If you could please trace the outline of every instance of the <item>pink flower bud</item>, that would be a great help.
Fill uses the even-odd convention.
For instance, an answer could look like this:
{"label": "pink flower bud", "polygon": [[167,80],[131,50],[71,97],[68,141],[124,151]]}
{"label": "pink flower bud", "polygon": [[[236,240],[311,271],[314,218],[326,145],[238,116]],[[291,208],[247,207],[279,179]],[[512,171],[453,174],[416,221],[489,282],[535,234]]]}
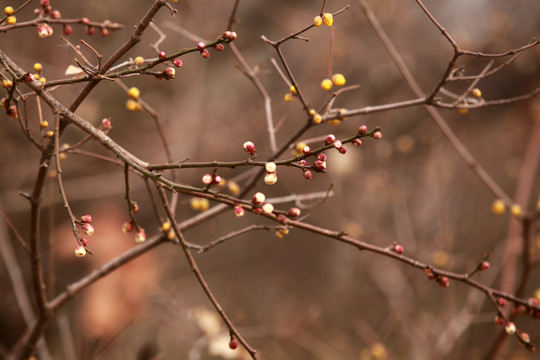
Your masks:
{"label": "pink flower bud", "polygon": [[88,239],[84,238],[82,238],[81,241],[82,245],[85,247],[88,245],[89,241]]}
{"label": "pink flower bud", "polygon": [[267,173],[264,179],[265,183],[269,185],[272,185],[276,183],[278,179],[277,176],[278,175],[274,172],[270,173]]}
{"label": "pink flower bud", "polygon": [[178,68],[182,67],[183,65],[183,63],[181,59],[174,59],[173,61],[173,65]]}
{"label": "pink flower bud", "polygon": [[219,43],[220,44],[217,44],[214,46],[215,50],[220,51],[220,52],[225,50],[225,48],[223,44]]}
{"label": "pink flower bud", "polygon": [[86,29],[86,33],[91,36],[95,33],[95,28],[91,26],[87,26]]}
{"label": "pink flower bud", "polygon": [[313,176],[312,172],[309,170],[304,170],[303,174],[304,178],[306,178],[308,180],[312,178]]}
{"label": "pink flower bud", "polygon": [[298,164],[302,166],[306,166],[307,164],[306,160],[303,159],[299,161]]}
{"label": "pink flower bud", "polygon": [[450,283],[449,278],[445,276],[443,276],[439,278],[438,282],[441,287],[448,287]]}
{"label": "pink flower bud", "polygon": [[256,154],[255,147],[254,143],[250,141],[248,141],[243,144],[243,149],[252,156],[253,156]]}
{"label": "pink flower bud", "polygon": [[301,214],[301,210],[299,208],[295,207],[291,208],[290,208],[287,213],[291,218],[296,218],[300,216]]}
{"label": "pink flower bud", "polygon": [[505,307],[507,303],[506,299],[502,298],[498,298],[497,300],[497,304],[501,307]]}
{"label": "pink flower bud", "polygon": [[61,17],[61,13],[57,10],[53,10],[50,15],[52,17],[50,18],[56,19],[60,19]]}
{"label": "pink flower bud", "polygon": [[245,211],[243,207],[239,205],[236,205],[234,208],[234,213],[236,217],[241,217],[245,215]]}
{"label": "pink flower bud", "polygon": [[235,350],[238,346],[238,343],[235,337],[236,336],[231,336],[230,339],[229,343],[229,347],[231,350]]}
{"label": "pink flower bud", "polygon": [[358,132],[360,134],[364,134],[366,133],[368,128],[367,127],[366,125],[363,125],[359,127]]}
{"label": "pink flower bud", "polygon": [[302,149],[302,153],[305,155],[309,155],[311,150],[310,151],[310,147],[308,146],[304,146]]}
{"label": "pink flower bud", "polygon": [[135,237],[135,242],[137,243],[141,243],[145,241],[146,241],[147,237],[145,232],[144,229],[140,229],[142,230],[138,231]]}
{"label": "pink flower bud", "polygon": [[208,50],[204,49],[206,50],[204,50],[200,53],[202,57],[206,59],[209,58],[210,54],[209,54]]}
{"label": "pink flower bud", "polygon": [[325,140],[325,144],[329,145],[330,144],[334,143],[334,142],[336,139],[334,135],[333,134],[329,134],[326,138]]}
{"label": "pink flower bud", "polygon": [[338,149],[342,147],[342,142],[340,140],[336,140],[333,144],[334,148]]}
{"label": "pink flower bud", "polygon": [[131,221],[127,221],[123,223],[122,227],[122,231],[125,233],[127,233],[133,231],[133,223]]}
{"label": "pink flower bud", "polygon": [[158,56],[159,60],[165,60],[166,58],[166,53],[163,51],[162,51],[158,53]]}
{"label": "pink flower bud", "polygon": [[319,153],[317,156],[317,159],[321,161],[325,161],[327,160],[327,156],[323,153]]}
{"label": "pink flower bud", "polygon": [[404,252],[404,248],[403,246],[398,244],[394,244],[393,248],[391,249],[398,254],[402,254]]}
{"label": "pink flower bud", "polygon": [[312,164],[312,168],[313,168],[318,171],[325,171],[326,169],[326,163],[325,161],[317,160]]}
{"label": "pink flower bud", "polygon": [[274,206],[270,203],[265,203],[262,207],[263,212],[266,212],[264,213],[269,214],[273,212],[274,210]]}
{"label": "pink flower bud", "polygon": [[83,246],[79,245],[77,245],[74,252],[77,257],[84,257],[86,254],[86,250]]}
{"label": "pink flower bud", "polygon": [[381,139],[382,137],[382,133],[379,131],[377,131],[373,133],[373,138],[376,139]]}
{"label": "pink flower bud", "polygon": [[87,25],[91,22],[90,21],[87,17],[83,17],[80,21],[80,23]]}
{"label": "pink flower bud", "polygon": [[345,154],[347,152],[347,148],[346,147],[342,145],[338,150],[341,154]]}
{"label": "pink flower bud", "polygon": [[80,217],[80,221],[83,223],[90,223],[92,220],[92,216],[90,215],[84,215]]}
{"label": "pink flower bud", "polygon": [[354,139],[352,142],[354,146],[360,146],[362,145],[362,141],[359,139]]}
{"label": "pink flower bud", "polygon": [[110,118],[104,118],[103,120],[102,118],[101,126],[102,126],[104,130],[110,130],[112,127],[111,123]]}
{"label": "pink flower bud", "polygon": [[27,82],[31,82],[35,81],[35,78],[33,74],[27,74],[24,79]]}
{"label": "pink flower bud", "polygon": [[222,180],[222,177],[218,175],[216,175],[213,180],[212,183],[215,184],[220,184]]}
{"label": "pink flower bud", "polygon": [[489,269],[490,265],[491,264],[487,261],[483,261],[480,265],[479,269],[481,270],[485,270]]}
{"label": "pink flower bud", "polygon": [[175,69],[172,67],[167,67],[162,73],[163,78],[168,79],[166,80],[174,79],[175,77]]}
{"label": "pink flower bud", "polygon": [[90,236],[94,234],[94,229],[92,225],[88,223],[86,223],[82,225],[83,232],[87,235]]}
{"label": "pink flower bud", "polygon": [[72,26],[68,24],[64,24],[63,27],[63,32],[66,36],[70,36],[73,32],[73,30]]}
{"label": "pink flower bud", "polygon": [[274,162],[268,162],[265,164],[265,168],[268,173],[271,173],[276,172],[277,166]]}
{"label": "pink flower bud", "polygon": [[203,42],[199,42],[197,45],[198,50],[201,52],[206,48],[206,44]]}

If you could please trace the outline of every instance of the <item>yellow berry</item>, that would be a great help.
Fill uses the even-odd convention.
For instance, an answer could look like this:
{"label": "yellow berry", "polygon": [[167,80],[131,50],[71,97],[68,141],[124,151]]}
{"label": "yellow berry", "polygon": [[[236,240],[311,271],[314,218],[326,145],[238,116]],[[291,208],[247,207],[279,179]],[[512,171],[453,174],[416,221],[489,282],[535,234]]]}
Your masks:
{"label": "yellow berry", "polygon": [[314,109],[310,109],[309,112],[310,115],[313,116],[316,114],[316,110]]}
{"label": "yellow berry", "polygon": [[345,78],[342,74],[338,73],[332,76],[331,80],[334,86],[342,86],[346,83],[346,79]]}
{"label": "yellow berry", "polygon": [[48,127],[48,121],[44,121],[40,123],[40,127],[43,129]]}
{"label": "yellow berry", "polygon": [[294,95],[298,94],[297,93],[297,91],[295,87],[295,86],[291,85],[290,88],[290,93]]}
{"label": "yellow berry", "polygon": [[500,199],[495,199],[492,204],[491,209],[494,214],[499,215],[504,213],[506,208],[504,201]]}
{"label": "yellow berry", "polygon": [[313,20],[314,25],[317,27],[321,26],[323,22],[323,18],[322,20],[321,16],[316,16]]}
{"label": "yellow berry", "polygon": [[16,24],[16,17],[12,15],[13,16],[9,16],[7,19],[7,23],[10,25],[12,25]]}
{"label": "yellow berry", "polygon": [[316,124],[320,124],[322,120],[322,116],[319,114],[315,114],[313,117],[313,122]]}
{"label": "yellow berry", "polygon": [[333,17],[331,13],[324,13],[322,17],[322,22],[327,26],[332,26],[333,22]]}
{"label": "yellow berry", "polygon": [[289,229],[287,228],[281,228],[280,231],[283,235],[285,235],[289,234]]}
{"label": "yellow berry", "polygon": [[142,108],[141,104],[136,101],[132,99],[128,99],[126,103],[126,106],[127,110],[132,111],[140,111]]}
{"label": "yellow berry", "polygon": [[510,207],[510,211],[513,216],[518,217],[522,214],[522,209],[520,205],[516,204],[515,204]]}
{"label": "yellow berry", "polygon": [[67,157],[66,153],[65,152],[61,152],[60,154],[59,152],[59,159],[60,161],[64,161]]}
{"label": "yellow berry", "polygon": [[331,89],[333,85],[332,80],[328,79],[324,79],[321,83],[321,85],[320,85],[322,89],[327,90],[327,91]]}
{"label": "yellow berry", "polygon": [[45,133],[45,137],[50,138],[52,138],[54,136],[54,132],[52,131],[48,131]]}
{"label": "yellow berry", "polygon": [[291,102],[293,99],[293,95],[290,93],[286,93],[288,94],[285,94],[284,98],[285,102]]}
{"label": "yellow berry", "polygon": [[13,14],[14,12],[14,8],[11,6],[7,6],[6,8],[5,6],[4,13],[8,16],[9,16]]}
{"label": "yellow berry", "polygon": [[2,80],[1,86],[4,88],[9,89],[13,84],[11,80]]}
{"label": "yellow berry", "polygon": [[135,65],[140,66],[144,64],[144,58],[140,56],[138,56],[134,59]]}
{"label": "yellow berry", "polygon": [[44,83],[46,82],[46,78],[42,76],[39,78],[39,82],[40,80],[43,84]]}
{"label": "yellow berry", "polygon": [[40,63],[35,63],[33,66],[34,71],[38,72],[42,71],[42,64]]}
{"label": "yellow berry", "polygon": [[474,88],[473,90],[472,88],[471,94],[475,97],[480,98],[482,96],[482,92],[478,88]]}
{"label": "yellow berry", "polygon": [[173,230],[169,230],[171,231],[168,231],[167,235],[167,239],[172,241],[173,240],[175,239],[176,235],[174,231]]}
{"label": "yellow berry", "polygon": [[136,87],[131,87],[128,92],[128,96],[132,99],[137,100],[140,96],[140,90]]}
{"label": "yellow berry", "polygon": [[40,80],[41,76],[38,74],[37,73],[33,74],[33,75],[35,79],[36,80]]}

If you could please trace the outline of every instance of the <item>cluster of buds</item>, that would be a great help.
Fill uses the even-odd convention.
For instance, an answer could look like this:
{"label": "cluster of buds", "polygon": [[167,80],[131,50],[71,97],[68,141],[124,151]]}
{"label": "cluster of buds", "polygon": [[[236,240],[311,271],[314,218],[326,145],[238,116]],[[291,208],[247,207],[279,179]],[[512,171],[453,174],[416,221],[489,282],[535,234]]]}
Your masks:
{"label": "cluster of buds", "polygon": [[[90,224],[92,221],[92,215],[83,215],[76,221],[81,227],[84,233],[88,236],[94,235],[94,227]],[[84,257],[87,251],[86,248],[89,242],[87,238],[81,238],[81,244],[76,246],[74,252],[77,257]]]}
{"label": "cluster of buds", "polygon": [[40,23],[37,27],[37,32],[39,37],[43,38],[51,36],[53,33],[53,29],[49,24],[45,23],[41,24]]}
{"label": "cluster of buds", "polygon": [[[289,229],[286,227],[280,227],[275,233],[276,238],[280,239],[284,238],[282,237],[289,234]],[[282,215],[281,215],[281,216],[285,217]]]}
{"label": "cluster of buds", "polygon": [[327,78],[323,79],[320,85],[322,89],[328,91],[334,86],[338,87],[341,86],[345,85],[346,81],[344,75],[340,73],[335,73],[337,74],[332,75],[330,79]]}
{"label": "cluster of buds", "polygon": [[223,179],[218,175],[213,176],[210,174],[206,174],[202,176],[202,183],[208,186],[214,184],[219,184],[221,183]]}
{"label": "cluster of buds", "polygon": [[290,85],[289,90],[284,96],[285,103],[286,102],[291,102],[293,99],[298,93],[296,88],[294,85]]}
{"label": "cluster of buds", "polygon": [[338,150],[341,154],[345,154],[347,151],[347,149],[340,140],[337,140],[333,134],[329,134],[325,139],[325,145],[328,145],[332,144],[334,148]]}
{"label": "cluster of buds", "polygon": [[220,40],[226,40],[229,42],[231,42],[237,39],[237,35],[236,32],[232,31],[226,31],[220,36]]}
{"label": "cluster of buds", "polygon": [[16,24],[16,17],[12,14],[14,14],[15,10],[12,6],[7,6],[6,8],[5,6],[4,12],[7,17],[7,21],[8,25],[12,25]]}
{"label": "cluster of buds", "polygon": [[438,274],[435,274],[431,268],[428,267],[424,269],[425,276],[426,275],[429,280],[436,280],[438,284],[442,287],[447,287],[450,285],[450,281],[448,277],[446,276],[442,276]]}
{"label": "cluster of buds", "polygon": [[323,14],[316,16],[313,21],[314,25],[314,26],[319,27],[323,24],[330,27],[333,25],[333,15],[330,13],[323,13]]}
{"label": "cluster of buds", "polygon": [[276,169],[277,171],[277,165],[273,162],[267,162],[265,165],[266,174],[264,180],[266,184],[271,185],[275,184],[277,181],[277,174]]}
{"label": "cluster of buds", "polygon": [[52,7],[49,0],[41,0],[40,3],[40,5],[41,9],[34,9],[34,13],[37,15],[38,15],[42,12],[44,14],[50,14],[52,11]]}
{"label": "cluster of buds", "polygon": [[171,223],[168,221],[164,222],[163,222],[161,226],[161,231],[164,233],[168,240],[174,240],[176,237],[176,235],[173,229],[172,228]]}
{"label": "cluster of buds", "polygon": [[205,211],[209,208],[210,204],[208,199],[207,198],[193,197],[190,200],[190,205],[193,210],[200,211]]}
{"label": "cluster of buds", "polygon": [[197,44],[197,48],[199,51],[202,57],[206,59],[209,58],[209,54],[210,55],[207,49],[206,48],[206,44],[202,41]]}

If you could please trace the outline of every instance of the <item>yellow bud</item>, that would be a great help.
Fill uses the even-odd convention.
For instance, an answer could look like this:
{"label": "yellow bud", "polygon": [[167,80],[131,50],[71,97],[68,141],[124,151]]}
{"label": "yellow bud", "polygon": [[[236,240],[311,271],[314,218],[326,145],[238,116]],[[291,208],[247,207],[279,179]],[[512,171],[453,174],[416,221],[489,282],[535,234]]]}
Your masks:
{"label": "yellow bud", "polygon": [[264,179],[265,183],[269,185],[272,185],[276,183],[277,181],[277,175],[274,171],[273,173],[267,173]]}
{"label": "yellow bud", "polygon": [[291,102],[293,99],[293,95],[290,93],[288,93],[284,95],[284,98],[285,102]]}
{"label": "yellow bud", "polygon": [[33,74],[33,75],[36,80],[40,80],[41,76],[38,74],[37,73]]}
{"label": "yellow bud", "polygon": [[10,25],[12,25],[16,24],[16,17],[12,15],[13,16],[9,16],[7,19],[7,23]]}
{"label": "yellow bud", "polygon": [[8,16],[9,16],[13,14],[14,12],[14,8],[11,6],[7,6],[6,8],[5,6],[4,13]]}
{"label": "yellow bud", "polygon": [[48,127],[48,121],[44,120],[46,121],[44,121],[40,123],[40,127],[43,129]]}
{"label": "yellow bud", "polygon": [[171,228],[171,223],[167,221],[161,224],[163,225],[161,227],[162,231],[169,231]]}
{"label": "yellow bud", "polygon": [[346,83],[346,79],[345,78],[342,74],[338,73],[332,76],[331,80],[334,86],[342,86]]}
{"label": "yellow bud", "polygon": [[336,119],[332,119],[334,120],[329,120],[328,122],[331,126],[336,127],[340,125],[341,121],[342,120]]}
{"label": "yellow bud", "polygon": [[60,154],[59,152],[59,159],[60,161],[64,161],[67,157],[66,153],[65,152],[61,152]]}
{"label": "yellow bud", "polygon": [[275,234],[276,238],[281,239],[283,238],[283,234],[279,231],[276,231]]}
{"label": "yellow bud", "polygon": [[480,98],[482,96],[482,92],[478,88],[474,88],[473,90],[472,88],[471,94],[475,97]]}
{"label": "yellow bud", "polygon": [[46,82],[46,78],[42,76],[39,78],[39,82],[40,80],[43,84],[44,83]]}
{"label": "yellow bud", "polygon": [[314,109],[310,109],[309,112],[310,115],[313,116],[316,114],[316,110]]}
{"label": "yellow bud", "polygon": [[317,27],[321,26],[323,22],[323,18],[322,20],[321,16],[316,16],[313,20],[314,25]]}
{"label": "yellow bud", "polygon": [[39,63],[35,63],[33,66],[34,71],[38,72],[42,71],[42,64]]}
{"label": "yellow bud", "polygon": [[208,210],[208,209],[210,205],[209,200],[205,198],[201,198],[200,201],[200,211],[204,211]]}
{"label": "yellow bud", "polygon": [[173,230],[169,230],[171,231],[168,231],[167,235],[167,239],[172,241],[173,240],[175,239],[176,235],[174,231]]}
{"label": "yellow bud", "polygon": [[285,235],[289,234],[289,229],[287,228],[281,228],[280,231],[283,235]]}
{"label": "yellow bud", "polygon": [[54,132],[52,131],[48,131],[45,133],[45,137],[50,138],[52,138],[54,136]]}
{"label": "yellow bud", "polygon": [[237,195],[239,194],[241,190],[239,185],[236,182],[230,181],[227,183],[228,191],[233,195]]}
{"label": "yellow bud", "polygon": [[320,85],[322,89],[327,90],[327,91],[331,89],[333,85],[332,80],[328,79],[324,79],[321,83],[321,85]]}
{"label": "yellow bud", "polygon": [[315,114],[313,117],[313,122],[316,124],[320,124],[322,120],[322,116],[319,114]]}
{"label": "yellow bud", "polygon": [[510,207],[510,211],[513,216],[517,217],[521,216],[522,212],[522,209],[520,205],[516,204],[515,204]]}
{"label": "yellow bud", "polygon": [[449,256],[447,252],[440,250],[435,252],[432,256],[432,260],[435,266],[438,267],[443,268],[447,266],[449,262]]}
{"label": "yellow bud", "polygon": [[128,99],[126,103],[126,109],[130,111],[138,111],[142,110],[142,108],[141,104],[136,101],[132,99]]}
{"label": "yellow bud", "polygon": [[328,26],[332,26],[333,22],[333,15],[330,13],[324,13],[322,17],[322,22],[323,20],[324,25]]}
{"label": "yellow bud", "polygon": [[297,94],[297,90],[296,90],[295,86],[291,85],[290,88],[290,90],[291,94],[295,95]]}
{"label": "yellow bud", "polygon": [[11,80],[5,80],[7,79],[3,80],[2,81],[1,86],[4,88],[8,89],[12,87],[13,83]]}
{"label": "yellow bud", "polygon": [[499,215],[504,213],[506,208],[504,201],[500,199],[495,199],[492,204],[491,209],[494,214]]}
{"label": "yellow bud", "polygon": [[137,100],[140,96],[140,90],[136,87],[131,87],[128,92],[128,96],[132,99]]}
{"label": "yellow bud", "polygon": [[137,56],[134,60],[136,66],[140,66],[144,64],[145,61],[143,57],[139,56]]}
{"label": "yellow bud", "polygon": [[371,354],[373,359],[376,360],[386,360],[388,357],[388,353],[384,345],[380,343],[376,343],[371,346]]}
{"label": "yellow bud", "polygon": [[307,146],[307,144],[303,142],[300,142],[296,144],[295,149],[298,154],[302,154],[302,149]]}

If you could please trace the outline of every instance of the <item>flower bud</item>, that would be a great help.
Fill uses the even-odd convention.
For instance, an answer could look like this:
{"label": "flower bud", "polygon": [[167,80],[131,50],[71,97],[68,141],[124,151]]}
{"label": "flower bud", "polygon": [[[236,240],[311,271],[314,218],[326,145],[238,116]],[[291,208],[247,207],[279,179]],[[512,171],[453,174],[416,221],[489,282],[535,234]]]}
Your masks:
{"label": "flower bud", "polygon": [[134,62],[136,66],[140,66],[144,64],[145,61],[143,57],[139,56],[137,56],[134,60]]}
{"label": "flower bud", "polygon": [[101,126],[103,129],[104,130],[110,130],[112,127],[110,118],[104,118],[103,120],[102,118]]}
{"label": "flower bud", "polygon": [[304,170],[303,174],[304,178],[306,178],[308,180],[312,178],[313,176],[312,172],[309,170]]}
{"label": "flower bud", "polygon": [[175,69],[172,67],[167,67],[162,73],[163,78],[164,78],[167,80],[174,79],[175,77]]}
{"label": "flower bud", "polygon": [[352,142],[352,143],[354,146],[358,146],[358,147],[362,145],[362,141],[359,139],[354,139]]}
{"label": "flower bud", "polygon": [[81,239],[82,246],[86,247],[88,245],[89,241],[88,239],[84,238]]}
{"label": "flower bud", "polygon": [[311,150],[310,151],[310,147],[308,146],[304,146],[302,149],[302,153],[305,155],[309,155]]}
{"label": "flower bud", "polygon": [[250,141],[248,141],[243,144],[243,149],[252,156],[253,156],[256,154],[255,147],[254,143]]}
{"label": "flower bud", "polygon": [[271,214],[274,210],[274,206],[270,203],[265,203],[262,207],[263,212],[267,214]]}
{"label": "flower bud", "polygon": [[206,185],[208,185],[212,184],[213,180],[213,179],[212,175],[208,174],[204,174],[202,178],[202,182]]}
{"label": "flower bud", "polygon": [[234,208],[234,215],[237,217],[241,217],[245,215],[245,211],[243,207],[240,205],[236,205]]}
{"label": "flower bud", "polygon": [[299,208],[295,207],[288,209],[287,215],[292,218],[296,218],[300,216],[301,214],[301,210]]}
{"label": "flower bud", "polygon": [[276,183],[277,181],[277,174],[274,172],[270,173],[267,173],[264,179],[265,183],[269,185],[272,185]]}
{"label": "flower bud", "polygon": [[219,43],[214,46],[215,50],[220,51],[220,52],[225,50],[225,48],[223,44]]}
{"label": "flower bud", "polygon": [[271,173],[276,172],[277,167],[275,163],[273,162],[268,162],[265,164],[265,168],[268,173]]}
{"label": "flower bud", "polygon": [[254,194],[252,198],[252,203],[256,204],[260,204],[264,203],[265,199],[265,195],[263,193],[259,192],[258,192]]}
{"label": "flower bud", "polygon": [[122,232],[127,233],[132,231],[133,229],[133,223],[131,221],[127,221],[123,223],[122,228]]}
{"label": "flower bud", "polygon": [[323,20],[321,16],[316,16],[313,20],[314,25],[317,27],[321,26],[323,22]]}
{"label": "flower bud", "polygon": [[325,79],[320,83],[321,88],[327,91],[331,89],[333,85],[332,81],[329,79]]}
{"label": "flower bud", "polygon": [[341,154],[345,154],[347,152],[347,148],[346,147],[342,145],[338,150]]}
{"label": "flower bud", "polygon": [[138,231],[135,237],[135,242],[137,243],[141,243],[147,240],[146,234],[144,229],[140,229],[140,231]]}
{"label": "flower bud", "polygon": [[94,234],[94,229],[92,225],[88,223],[84,223],[82,226],[83,231],[86,235],[90,236]]}
{"label": "flower bud", "polygon": [[332,26],[333,22],[333,15],[330,13],[324,13],[322,17],[323,24],[327,26]]}
{"label": "flower bud", "polygon": [[201,52],[206,48],[206,44],[205,43],[201,41],[201,43],[200,41],[197,45],[198,50]]}
{"label": "flower bud", "polygon": [[487,261],[483,261],[480,265],[479,269],[481,270],[485,270],[489,269],[490,265],[491,264]]}
{"label": "flower bud", "polygon": [[163,51],[162,51],[158,53],[158,56],[159,60],[165,60],[166,58],[166,53]]}
{"label": "flower bud", "polygon": [[345,78],[342,74],[338,73],[336,74],[334,74],[331,78],[331,80],[334,86],[342,86],[346,83],[346,79]]}
{"label": "flower bud", "polygon": [[340,140],[336,140],[333,144],[334,148],[339,149],[343,146],[341,141]]}
{"label": "flower bud", "polygon": [[90,223],[92,220],[92,216],[90,215],[84,215],[80,217],[80,221],[83,223]]}
{"label": "flower bud", "polygon": [[325,140],[325,144],[329,145],[330,144],[334,143],[336,139],[334,135],[333,134],[329,134],[326,138]]}
{"label": "flower bud", "polygon": [[373,136],[374,139],[381,139],[382,137],[382,133],[379,131],[375,131],[377,132],[374,132],[372,136]]}
{"label": "flower bud", "polygon": [[79,245],[75,248],[74,252],[77,257],[84,257],[86,254],[86,250],[83,246]]}
{"label": "flower bud", "polygon": [[182,67],[183,65],[183,63],[181,59],[174,59],[173,61],[173,65],[178,68]]}
{"label": "flower bud", "polygon": [[66,36],[70,36],[73,32],[73,30],[72,26],[68,24],[64,24],[63,27],[63,32]]}
{"label": "flower bud", "polygon": [[206,59],[209,58],[210,54],[209,54],[208,50],[204,49],[206,50],[204,50],[200,53],[202,57]]}
{"label": "flower bud", "polygon": [[505,330],[508,335],[511,335],[515,334],[516,330],[517,330],[515,324],[512,322],[508,322],[505,327]]}
{"label": "flower bud", "polygon": [[358,130],[358,133],[361,135],[366,133],[368,129],[366,125],[361,125]]}
{"label": "flower bud", "polygon": [[132,99],[137,100],[140,96],[140,90],[136,87],[131,87],[128,91],[128,96]]}

